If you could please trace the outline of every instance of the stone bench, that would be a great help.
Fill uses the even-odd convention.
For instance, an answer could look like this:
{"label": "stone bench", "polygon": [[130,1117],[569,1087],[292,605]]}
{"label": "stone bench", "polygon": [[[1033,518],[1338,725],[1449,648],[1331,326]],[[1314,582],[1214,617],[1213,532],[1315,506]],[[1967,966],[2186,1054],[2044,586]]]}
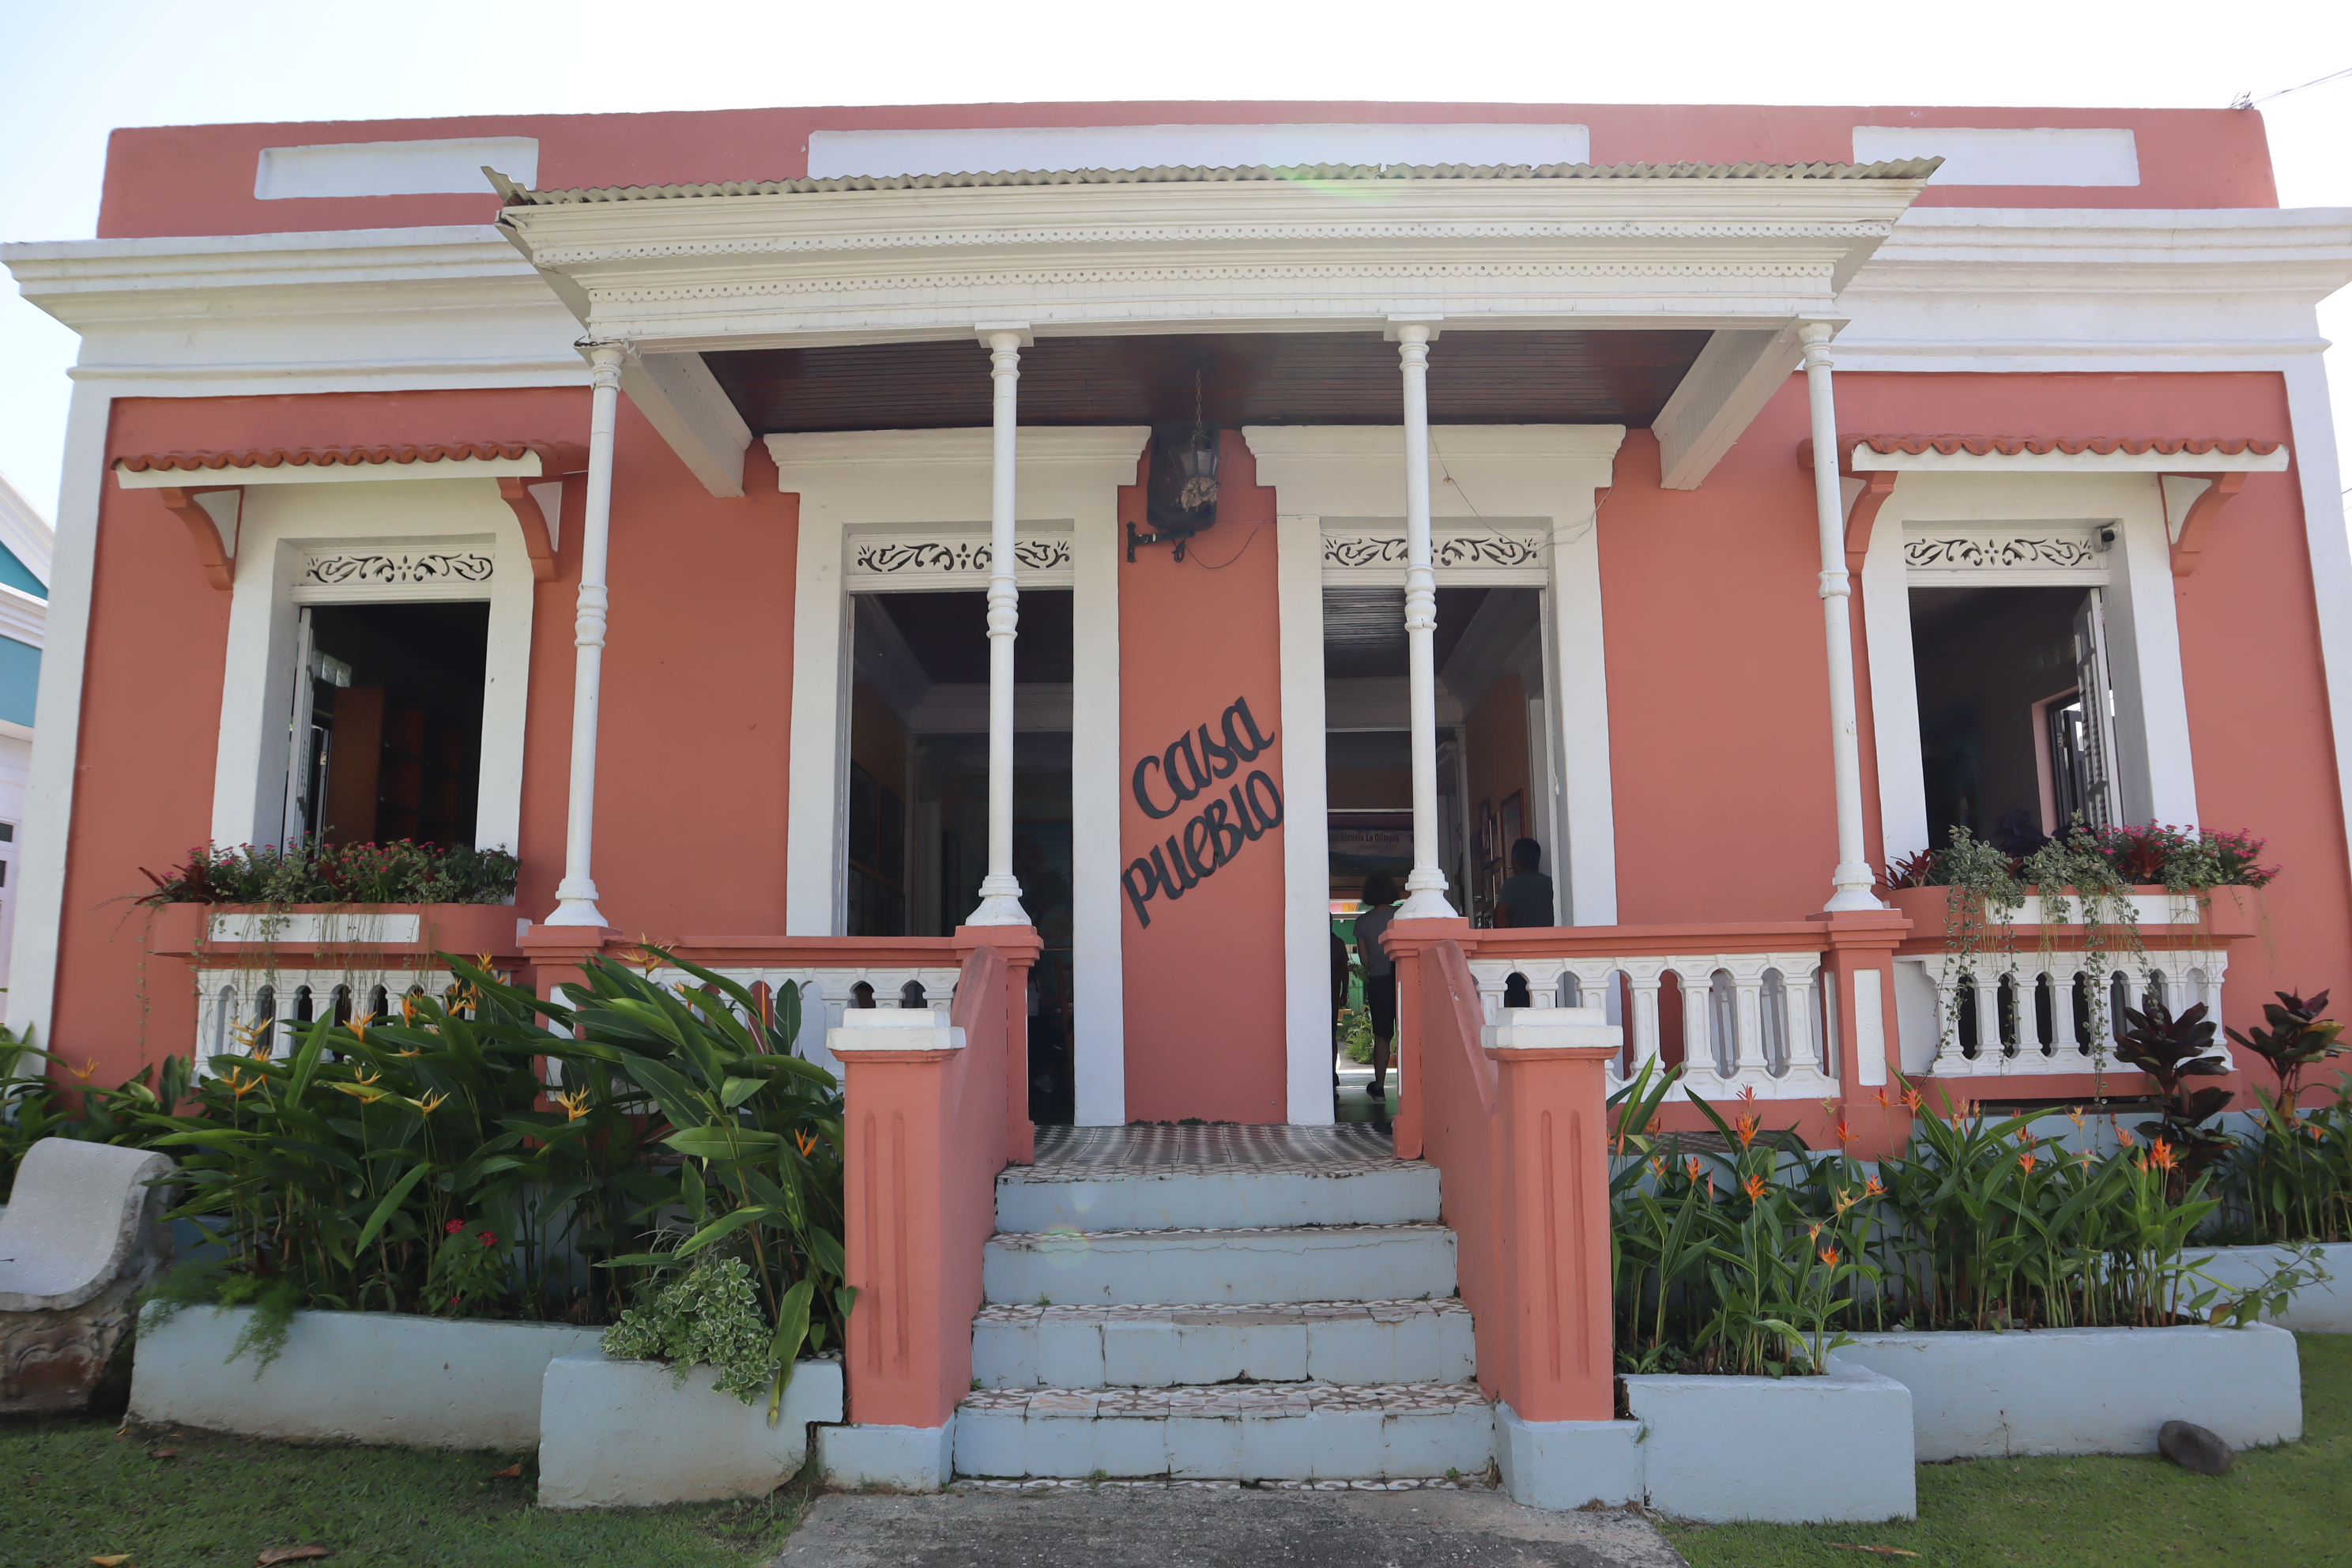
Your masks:
{"label": "stone bench", "polygon": [[0,1215],[0,1414],[68,1414],[85,1409],[130,1321],[132,1300],[171,1259],[169,1231],[158,1220],[169,1202],[164,1189],[148,1184],[171,1175],[175,1164],[160,1152],[50,1137],[34,1143],[20,1164],[10,1201]]}

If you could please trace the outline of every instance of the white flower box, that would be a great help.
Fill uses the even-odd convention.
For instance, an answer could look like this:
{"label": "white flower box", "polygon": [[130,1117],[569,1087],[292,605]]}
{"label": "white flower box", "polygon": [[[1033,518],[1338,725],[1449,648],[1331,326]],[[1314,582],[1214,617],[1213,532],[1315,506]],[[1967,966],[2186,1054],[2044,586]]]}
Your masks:
{"label": "white flower box", "polygon": [[815,1359],[796,1363],[776,1426],[768,1425],[765,1396],[750,1405],[715,1389],[716,1369],[694,1365],[680,1383],[674,1366],[652,1361],[612,1359],[593,1350],[554,1359],[545,1368],[541,1418],[539,1501],[543,1507],[570,1509],[656,1504],[765,1495],[799,1471],[807,1457],[811,1423],[838,1423],[844,1418],[844,1382],[839,1362]]}
{"label": "white flower box", "polygon": [[1916,1491],[1912,1444],[1912,1395],[1904,1385],[1840,1354],[1830,1356],[1826,1375],[1781,1378],[1652,1374],[1624,1377],[1632,1417],[1643,1427],[1639,1442],[1642,1483],[1650,1509],[1668,1515],[1712,1522],[1863,1522],[1916,1517]]}

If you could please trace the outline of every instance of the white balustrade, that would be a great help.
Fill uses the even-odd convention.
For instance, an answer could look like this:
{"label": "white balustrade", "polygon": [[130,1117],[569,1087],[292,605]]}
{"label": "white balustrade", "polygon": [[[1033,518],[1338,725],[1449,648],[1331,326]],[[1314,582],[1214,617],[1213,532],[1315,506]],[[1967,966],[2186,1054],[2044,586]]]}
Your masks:
{"label": "white balustrade", "polygon": [[[843,1067],[824,1045],[829,1030],[842,1026],[844,1013],[853,1007],[897,1008],[912,1005],[936,1013],[949,1010],[961,972],[957,966],[855,966],[829,967],[705,965],[709,970],[751,991],[763,984],[772,996],[788,981],[800,986],[801,1026],[794,1041],[794,1053],[840,1077]],[[701,983],[682,970],[664,966],[651,973],[657,983],[698,987]]]}
{"label": "white balustrade", "polygon": [[1524,978],[1535,1005],[1604,1005],[1608,1021],[1625,1028],[1625,1051],[1610,1068],[1616,1082],[1663,1058],[1659,993],[1670,973],[1681,988],[1685,1076],[1671,1096],[1685,1099],[1691,1089],[1711,1100],[1752,1090],[1754,1099],[1820,1100],[1839,1092],[1816,998],[1822,957],[1818,952],[1624,957],[1473,958],[1468,962],[1487,1022],[1497,1023],[1512,976]]}
{"label": "white balustrade", "polygon": [[196,1076],[210,1076],[212,1057],[252,1052],[265,1044],[271,1058],[287,1058],[299,1045],[300,1032],[317,1018],[332,1016],[344,1021],[400,1014],[404,998],[415,993],[443,999],[456,980],[451,972],[441,968],[302,968],[250,966],[195,970],[198,1014],[194,1056]]}
{"label": "white balustrade", "polygon": [[1940,953],[1898,959],[1899,963],[1920,966],[1935,995],[1933,1076],[1947,1078],[2093,1072],[2116,1069],[2115,1048],[2120,1005],[2143,1010],[2151,998],[2161,999],[2175,1016],[2203,1004],[2217,1029],[2213,1048],[2234,1068],[2225,1035],[2220,1033],[2221,988],[2229,953],[2219,948],[2108,956],[2096,964],[2084,952]]}

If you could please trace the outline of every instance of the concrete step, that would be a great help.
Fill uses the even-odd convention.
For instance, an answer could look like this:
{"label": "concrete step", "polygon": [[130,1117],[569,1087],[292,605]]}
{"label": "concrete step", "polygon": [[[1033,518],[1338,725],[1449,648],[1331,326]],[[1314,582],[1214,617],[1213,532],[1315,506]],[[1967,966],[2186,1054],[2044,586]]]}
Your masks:
{"label": "concrete step", "polygon": [[999,1233],[989,1241],[984,1255],[984,1300],[1005,1305],[1062,1305],[1327,1302],[1414,1300],[1454,1296],[1456,1286],[1455,1237],[1441,1224],[1309,1227]]}
{"label": "concrete step", "polygon": [[1355,1385],[1467,1383],[1474,1376],[1475,1352],[1471,1312],[1458,1299],[1237,1305],[989,1306],[974,1322],[973,1371],[980,1384],[990,1389],[1157,1388],[1194,1384],[1306,1383]]}
{"label": "concrete step", "polygon": [[1265,1228],[1322,1225],[1391,1225],[1435,1222],[1440,1216],[1440,1180],[1437,1169],[1421,1161],[1387,1161],[1348,1164],[1298,1163],[1286,1166],[1167,1167],[1110,1172],[1089,1165],[1051,1164],[1010,1168],[997,1184],[997,1226],[1007,1232],[1038,1232],[1059,1228],[1102,1231],[1192,1228]]}
{"label": "concrete step", "polygon": [[960,1404],[954,1426],[954,1468],[960,1476],[1008,1479],[1030,1477],[1260,1480],[1345,1480],[1476,1476],[1486,1470],[1493,1450],[1493,1409],[1475,1385],[1423,1384],[1354,1386],[1307,1384],[1125,1390],[991,1391],[972,1394]]}

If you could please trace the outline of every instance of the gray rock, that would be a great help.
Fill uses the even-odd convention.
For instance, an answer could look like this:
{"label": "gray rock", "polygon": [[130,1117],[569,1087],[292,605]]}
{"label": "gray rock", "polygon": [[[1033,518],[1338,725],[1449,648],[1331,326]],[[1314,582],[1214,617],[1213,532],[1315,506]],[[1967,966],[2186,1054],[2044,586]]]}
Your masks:
{"label": "gray rock", "polygon": [[2234,1451],[2211,1430],[2187,1421],[2173,1420],[2164,1423],[2158,1433],[2158,1451],[2180,1467],[2200,1475],[2218,1476],[2227,1473],[2234,1462]]}
{"label": "gray rock", "polygon": [[21,1162],[10,1204],[0,1216],[0,1415],[71,1414],[86,1408],[130,1322],[134,1298],[171,1260],[171,1239],[159,1216],[169,1203],[168,1190],[147,1184],[168,1177],[175,1167],[167,1156],[139,1150],[49,1137],[35,1143]]}

